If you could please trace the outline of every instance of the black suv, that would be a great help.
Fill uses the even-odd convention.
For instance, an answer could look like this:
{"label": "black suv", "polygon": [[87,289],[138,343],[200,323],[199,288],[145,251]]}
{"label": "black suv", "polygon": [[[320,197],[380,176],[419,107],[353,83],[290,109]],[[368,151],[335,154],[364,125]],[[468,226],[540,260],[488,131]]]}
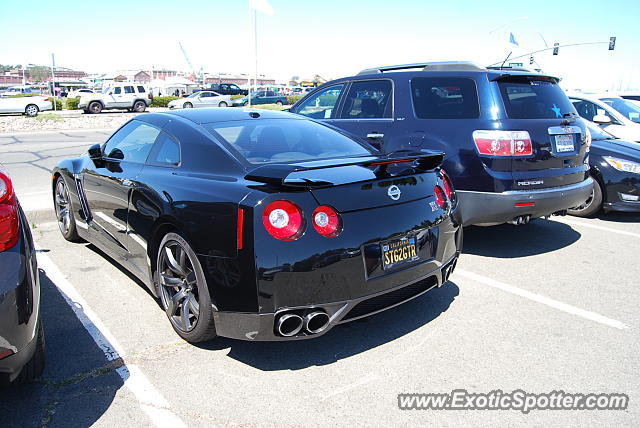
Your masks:
{"label": "black suv", "polygon": [[217,84],[211,84],[207,89],[211,90],[218,93],[222,95],[248,95],[248,90],[241,89],[238,85],[234,84],[222,83]]}
{"label": "black suv", "polygon": [[443,165],[458,191],[464,224],[486,225],[504,223],[523,224],[534,218],[555,214],[566,214],[567,209],[581,204],[590,196],[593,186],[587,161],[590,142],[590,133],[570,101],[558,85],[558,78],[524,70],[482,68],[467,62],[445,62],[402,65],[367,69],[354,76],[331,81],[312,91],[291,107],[291,112],[323,121],[367,139],[384,152],[403,150],[438,150],[446,154]]}

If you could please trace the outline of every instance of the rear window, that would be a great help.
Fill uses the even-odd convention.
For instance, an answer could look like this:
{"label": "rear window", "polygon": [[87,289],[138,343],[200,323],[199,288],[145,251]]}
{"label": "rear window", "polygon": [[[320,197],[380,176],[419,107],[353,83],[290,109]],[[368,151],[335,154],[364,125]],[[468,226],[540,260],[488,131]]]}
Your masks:
{"label": "rear window", "polygon": [[538,79],[530,79],[526,78],[512,79],[497,81],[505,107],[509,118],[518,119],[548,119],[561,118],[570,113],[577,113],[573,105],[570,101],[567,96],[558,85],[550,81]]}
{"label": "rear window", "polygon": [[330,128],[309,120],[281,119],[267,119],[263,120],[252,120],[222,123],[211,123],[202,125],[219,140],[227,145],[242,158],[253,164],[282,163],[354,156],[366,156],[371,155],[372,151],[354,140]]}
{"label": "rear window", "polygon": [[465,78],[419,78],[412,79],[411,88],[415,114],[417,118],[426,119],[467,119],[479,117],[479,107],[477,90],[474,80]]}

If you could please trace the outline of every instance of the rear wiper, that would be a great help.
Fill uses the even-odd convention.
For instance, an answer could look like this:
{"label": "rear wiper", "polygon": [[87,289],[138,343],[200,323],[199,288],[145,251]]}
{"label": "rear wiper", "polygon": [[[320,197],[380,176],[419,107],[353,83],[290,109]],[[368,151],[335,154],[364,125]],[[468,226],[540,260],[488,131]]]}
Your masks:
{"label": "rear wiper", "polygon": [[562,125],[568,125],[575,122],[578,115],[572,112],[568,112],[570,113],[565,113],[561,116],[563,116]]}

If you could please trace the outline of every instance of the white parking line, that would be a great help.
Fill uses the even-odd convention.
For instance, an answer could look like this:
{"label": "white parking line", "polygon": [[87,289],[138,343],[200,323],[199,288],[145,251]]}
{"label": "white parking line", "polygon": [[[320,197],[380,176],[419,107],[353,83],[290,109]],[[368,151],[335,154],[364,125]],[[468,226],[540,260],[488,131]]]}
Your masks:
{"label": "white parking line", "polygon": [[561,218],[563,219],[554,218],[552,221],[574,225],[582,227],[590,228],[607,232],[612,233],[634,237],[636,238],[640,238],[640,234],[621,230],[592,224],[584,222],[571,219]]}
{"label": "white parking line", "polygon": [[[46,273],[48,277],[60,291],[66,302],[71,308],[76,316],[101,350],[109,362],[125,357],[125,351],[92,309],[74,287],[45,253],[38,252],[38,264]],[[126,364],[115,370],[126,386],[134,395],[138,401],[140,407],[148,416],[156,427],[167,428],[186,427],[185,423],[174,413],[170,409],[170,405],[139,368],[131,364]]]}
{"label": "white parking line", "polygon": [[485,285],[493,287],[501,290],[542,304],[579,317],[612,327],[619,329],[625,329],[629,327],[621,322],[604,316],[597,313],[585,310],[526,290],[504,283],[492,279],[487,277],[458,268],[454,271],[454,275],[458,275]]}

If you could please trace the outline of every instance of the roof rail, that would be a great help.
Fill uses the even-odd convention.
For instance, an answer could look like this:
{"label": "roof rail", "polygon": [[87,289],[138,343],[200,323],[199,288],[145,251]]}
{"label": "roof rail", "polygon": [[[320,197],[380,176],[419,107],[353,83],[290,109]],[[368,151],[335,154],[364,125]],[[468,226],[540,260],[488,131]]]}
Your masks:
{"label": "roof rail", "polygon": [[421,69],[424,71],[483,71],[485,69],[471,62],[461,61],[448,61],[446,62],[431,62],[408,64],[397,65],[378,67],[363,70],[357,75],[377,74],[385,72],[397,71],[411,69]]}

